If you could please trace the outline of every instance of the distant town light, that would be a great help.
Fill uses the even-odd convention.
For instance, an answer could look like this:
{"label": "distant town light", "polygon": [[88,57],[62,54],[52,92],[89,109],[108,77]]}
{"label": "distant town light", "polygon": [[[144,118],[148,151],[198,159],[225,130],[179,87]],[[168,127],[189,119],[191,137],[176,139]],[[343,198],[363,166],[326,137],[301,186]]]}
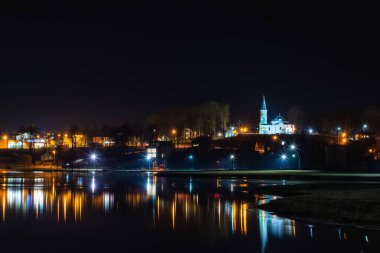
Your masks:
{"label": "distant town light", "polygon": [[232,155],[229,157],[233,160],[235,157],[236,156]]}
{"label": "distant town light", "polygon": [[275,142],[278,138],[275,134],[272,138]]}
{"label": "distant town light", "polygon": [[284,154],[282,155],[281,156],[282,160],[286,160],[287,158],[288,157]]}
{"label": "distant town light", "polygon": [[313,134],[314,130],[311,128],[308,129],[309,134]]}
{"label": "distant town light", "polygon": [[363,130],[367,130],[368,129],[368,125],[366,124],[363,125]]}
{"label": "distant town light", "polygon": [[192,160],[193,159],[193,155],[189,155],[189,159]]}
{"label": "distant town light", "polygon": [[285,141],[283,141],[281,143],[283,147],[285,145]]}
{"label": "distant town light", "polygon": [[177,132],[176,129],[174,129],[171,131],[174,136]]}
{"label": "distant town light", "polygon": [[91,154],[90,158],[92,159],[90,160],[96,160],[97,159],[97,155],[95,154]]}
{"label": "distant town light", "polygon": [[147,160],[151,160],[152,159],[152,155],[148,154],[146,157]]}
{"label": "distant town light", "polygon": [[222,133],[220,131],[218,134],[218,137],[222,137]]}
{"label": "distant town light", "polygon": [[292,157],[295,158],[297,156],[294,154],[292,154]]}
{"label": "distant town light", "polygon": [[296,147],[293,143],[290,147],[292,150],[296,149]]}
{"label": "distant town light", "polygon": [[341,131],[342,130],[340,126],[336,128],[338,129],[336,130]]}

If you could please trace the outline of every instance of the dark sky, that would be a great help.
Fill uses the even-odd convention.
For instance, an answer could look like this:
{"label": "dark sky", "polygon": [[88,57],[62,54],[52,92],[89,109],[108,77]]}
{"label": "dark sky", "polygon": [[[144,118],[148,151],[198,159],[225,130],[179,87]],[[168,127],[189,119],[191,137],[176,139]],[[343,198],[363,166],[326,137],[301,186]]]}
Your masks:
{"label": "dark sky", "polygon": [[2,1],[0,5],[0,128],[15,128],[22,124],[34,123],[44,130],[66,128],[74,122],[83,126],[106,123],[117,124],[127,121],[142,122],[151,111],[170,106],[198,104],[210,100],[230,104],[233,120],[256,117],[263,93],[267,96],[267,103],[271,114],[280,112],[284,114],[292,104],[298,104],[309,112],[318,112],[330,108],[379,104],[379,40],[380,6],[361,5],[359,0],[340,3],[316,1],[305,4],[291,4],[286,1],[255,1],[264,3],[245,4],[237,1],[172,1],[148,1],[138,0],[115,4],[108,1],[83,4],[71,4],[57,1],[26,3],[14,1]]}

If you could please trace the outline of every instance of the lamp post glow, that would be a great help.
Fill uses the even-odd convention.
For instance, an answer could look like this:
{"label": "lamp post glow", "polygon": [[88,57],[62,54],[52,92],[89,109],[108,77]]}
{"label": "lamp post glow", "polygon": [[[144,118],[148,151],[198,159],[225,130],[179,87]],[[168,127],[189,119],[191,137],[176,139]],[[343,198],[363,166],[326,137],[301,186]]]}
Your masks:
{"label": "lamp post glow", "polygon": [[95,164],[97,159],[97,155],[93,153],[93,154],[90,155],[90,159],[92,160],[94,169],[95,169]]}
{"label": "lamp post glow", "polygon": [[[292,144],[290,147],[290,149],[294,151],[296,153],[298,160],[298,168],[301,169],[301,163],[299,154],[297,150],[296,145]],[[294,153],[292,156],[293,157],[295,157]]]}
{"label": "lamp post glow", "polygon": [[150,171],[150,164],[152,157],[149,153],[146,157],[148,164],[148,168]]}
{"label": "lamp post glow", "polygon": [[175,146],[176,149],[176,142],[178,142],[177,139],[177,130],[176,129],[172,129],[171,134],[172,132],[173,138],[173,142]]}
{"label": "lamp post glow", "polygon": [[194,158],[193,155],[189,155],[189,159],[191,162],[191,169],[194,169],[193,162],[194,162]]}
{"label": "lamp post glow", "polygon": [[368,129],[368,125],[366,124],[364,124],[363,127],[363,131],[367,130]]}
{"label": "lamp post glow", "polygon": [[[287,156],[284,154],[281,155],[281,159],[284,163],[287,159]],[[281,171],[283,168],[284,167],[281,167]]]}
{"label": "lamp post glow", "polygon": [[231,162],[232,170],[234,170],[234,162],[235,156],[233,155],[230,156]]}

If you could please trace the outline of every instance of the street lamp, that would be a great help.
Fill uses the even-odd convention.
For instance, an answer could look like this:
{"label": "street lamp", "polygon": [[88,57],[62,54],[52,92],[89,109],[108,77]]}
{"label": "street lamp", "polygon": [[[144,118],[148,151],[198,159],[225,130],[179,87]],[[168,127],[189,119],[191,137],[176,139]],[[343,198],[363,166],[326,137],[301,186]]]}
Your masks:
{"label": "street lamp", "polygon": [[146,158],[148,162],[148,168],[150,171],[150,162],[152,158],[152,157],[149,153],[146,157]]}
{"label": "street lamp", "polygon": [[[296,154],[298,159],[298,168],[301,169],[301,163],[299,154],[297,150],[296,145],[292,144],[291,143],[290,148],[291,150],[295,151]],[[292,156],[293,157],[295,157],[294,153]]]}
{"label": "street lamp", "polygon": [[[282,153],[281,158],[284,163],[287,159],[287,156],[284,154],[283,155]],[[281,167],[281,171],[283,168],[284,167]]]}
{"label": "street lamp", "polygon": [[93,166],[95,170],[95,164],[97,159],[97,155],[94,153],[90,155],[90,158],[93,162]]}
{"label": "street lamp", "polygon": [[189,159],[191,162],[191,169],[195,168],[194,167],[193,165],[194,159],[193,155],[189,155]]}
{"label": "street lamp", "polygon": [[234,162],[235,156],[233,155],[230,156],[231,162],[232,170],[234,170]]}
{"label": "street lamp", "polygon": [[313,134],[314,130],[311,128],[308,129],[309,134]]}
{"label": "street lamp", "polygon": [[172,132],[173,137],[173,141],[175,145],[176,148],[176,144],[177,138],[176,139],[177,130],[176,129],[172,129],[171,134]]}
{"label": "street lamp", "polygon": [[368,129],[368,125],[366,124],[364,124],[363,127],[363,131],[367,130]]}

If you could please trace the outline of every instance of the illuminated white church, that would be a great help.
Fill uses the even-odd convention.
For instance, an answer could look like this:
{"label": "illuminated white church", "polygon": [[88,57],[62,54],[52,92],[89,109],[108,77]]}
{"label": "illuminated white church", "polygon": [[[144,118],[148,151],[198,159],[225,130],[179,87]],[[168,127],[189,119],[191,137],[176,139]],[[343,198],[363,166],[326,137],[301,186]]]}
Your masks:
{"label": "illuminated white church", "polygon": [[273,119],[272,119],[270,124],[268,124],[267,111],[265,96],[263,96],[262,106],[260,110],[259,134],[292,134],[294,133],[296,129],[294,124],[290,124],[288,120],[287,122],[284,117],[280,115],[280,114]]}

